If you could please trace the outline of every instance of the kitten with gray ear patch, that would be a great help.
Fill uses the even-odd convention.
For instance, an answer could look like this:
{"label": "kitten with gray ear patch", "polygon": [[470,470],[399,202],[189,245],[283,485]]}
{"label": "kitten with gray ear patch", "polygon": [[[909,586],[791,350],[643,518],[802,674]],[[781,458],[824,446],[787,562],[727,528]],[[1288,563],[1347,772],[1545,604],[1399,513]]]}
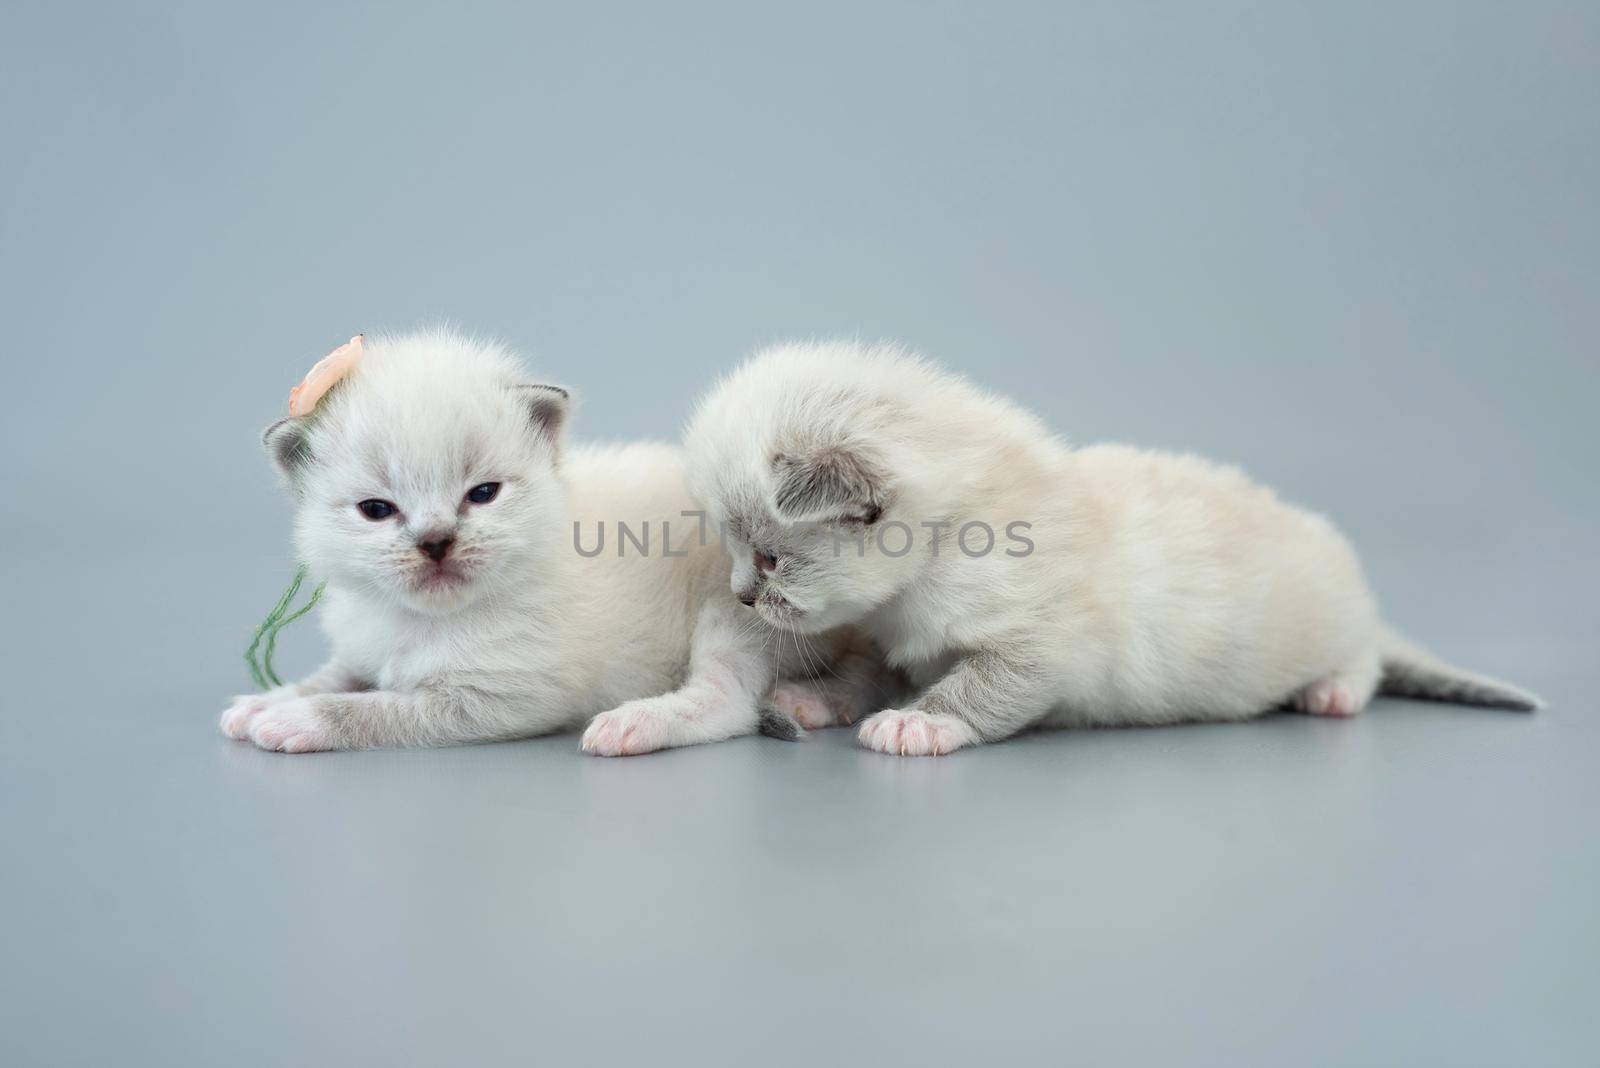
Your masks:
{"label": "kitten with gray ear patch", "polygon": [[[221,717],[224,734],[281,752],[452,744],[532,735],[574,727],[602,712],[584,746],[605,756],[717,740],[756,731],[765,697],[770,731],[793,734],[797,692],[773,689],[776,679],[834,663],[832,637],[779,657],[775,637],[726,596],[728,565],[715,539],[702,540],[677,449],[657,444],[571,449],[564,443],[570,396],[560,387],[531,383],[511,356],[496,345],[436,332],[366,339],[362,361],[308,415],[279,421],[266,431],[265,443],[296,498],[295,539],[301,558],[327,587],[320,614],[333,650],[328,664],[300,682],[237,698]],[[621,552],[616,524],[653,532],[652,552]],[[603,525],[613,538],[598,555],[577,552],[577,529],[588,548]]]}
{"label": "kitten with gray ear patch", "polygon": [[1328,520],[1283,502],[1239,472],[1195,458],[1110,445],[1071,450],[1028,413],[893,347],[841,343],[783,345],[758,355],[718,385],[701,404],[686,434],[694,493],[729,531],[734,591],[771,623],[800,635],[858,623],[921,692],[908,707],[885,707],[860,725],[859,740],[869,748],[902,755],[937,754],[1004,738],[1031,726],[1091,726],[1241,720],[1287,705],[1315,715],[1353,716],[1378,692],[1521,710],[1535,709],[1539,699],[1515,687],[1445,665],[1384,627],[1353,550]]}

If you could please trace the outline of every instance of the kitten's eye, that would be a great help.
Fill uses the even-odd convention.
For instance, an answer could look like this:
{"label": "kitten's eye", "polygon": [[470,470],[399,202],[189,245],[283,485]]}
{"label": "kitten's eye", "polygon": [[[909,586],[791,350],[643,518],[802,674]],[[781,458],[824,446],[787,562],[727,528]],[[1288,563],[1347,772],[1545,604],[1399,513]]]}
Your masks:
{"label": "kitten's eye", "polygon": [[366,518],[373,521],[380,521],[393,515],[399,510],[393,503],[379,499],[367,499],[358,503],[357,507]]}
{"label": "kitten's eye", "polygon": [[474,487],[466,494],[466,500],[475,504],[483,504],[492,501],[498,494],[501,484],[497,482],[487,482]]}
{"label": "kitten's eye", "polygon": [[759,571],[764,572],[770,572],[776,569],[778,562],[777,557],[771,554],[763,552],[759,550],[754,550],[754,561]]}
{"label": "kitten's eye", "polygon": [[873,526],[881,517],[882,511],[880,507],[873,504],[865,514],[848,516],[844,517],[842,521],[844,526],[851,528]]}

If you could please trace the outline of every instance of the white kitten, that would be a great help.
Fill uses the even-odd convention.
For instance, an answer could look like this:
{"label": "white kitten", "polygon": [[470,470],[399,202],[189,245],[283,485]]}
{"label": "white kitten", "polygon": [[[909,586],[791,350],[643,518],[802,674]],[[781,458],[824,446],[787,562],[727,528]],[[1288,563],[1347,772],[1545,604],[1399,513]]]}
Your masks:
{"label": "white kitten", "polygon": [[1350,716],[1381,692],[1516,709],[1533,709],[1538,699],[1510,686],[1451,668],[1397,638],[1382,625],[1352,548],[1326,519],[1284,503],[1237,471],[1197,459],[1112,445],[1070,450],[1028,413],[893,348],[842,344],[798,344],[769,349],[719,384],[701,406],[688,432],[691,484],[714,518],[727,524],[736,561],[732,581],[769,621],[805,634],[857,620],[923,691],[911,709],[881,711],[861,725],[861,743],[887,753],[935,754],[1011,735],[1031,725],[1081,726],[1245,719],[1288,704],[1314,714]]}
{"label": "white kitten", "polygon": [[[654,444],[568,450],[561,443],[569,396],[560,388],[530,383],[512,357],[496,346],[442,333],[367,339],[363,361],[305,417],[275,422],[265,440],[297,496],[296,543],[314,578],[328,582],[321,615],[333,649],[330,663],[303,681],[237,699],[221,718],[225,734],[286,752],[402,745],[425,746],[524,736],[572,727],[605,708],[584,738],[586,749],[611,755],[728,738],[757,729],[759,703],[781,666],[772,634],[726,594],[728,563],[715,538],[704,538],[684,483],[680,450]],[[787,717],[818,695],[788,688],[785,715],[768,715],[769,733],[797,734]],[[808,664],[833,657],[834,648],[806,648]]]}

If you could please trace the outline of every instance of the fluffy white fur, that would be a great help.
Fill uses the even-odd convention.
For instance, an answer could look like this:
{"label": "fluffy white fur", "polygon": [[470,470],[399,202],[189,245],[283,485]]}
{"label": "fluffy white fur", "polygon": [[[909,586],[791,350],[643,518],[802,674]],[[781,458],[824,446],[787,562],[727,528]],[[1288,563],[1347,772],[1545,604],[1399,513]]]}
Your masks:
{"label": "fluffy white fur", "polygon": [[[562,443],[569,400],[565,390],[531,383],[513,358],[496,345],[440,332],[367,340],[364,361],[310,415],[273,424],[265,439],[297,497],[296,541],[302,558],[327,586],[321,613],[333,658],[311,677],[263,694],[239,696],[221,717],[224,733],[284,752],[383,746],[424,746],[526,736],[576,726],[600,712],[584,737],[584,748],[606,756],[716,740],[756,730],[759,703],[785,663],[803,655],[793,641],[779,657],[774,636],[727,594],[728,565],[715,537],[702,540],[684,480],[679,449],[653,444],[568,450]],[[649,555],[630,544],[619,554],[618,521],[638,535],[649,525]],[[358,510],[359,501],[392,501],[397,513],[375,521]],[[604,523],[605,551],[586,557],[574,547],[574,522],[590,552]],[[498,495],[484,504],[466,499],[473,486],[498,482]],[[802,653],[810,665],[843,651],[825,642]],[[419,546],[453,539],[438,561]],[[802,703],[785,689],[790,716]]]}
{"label": "fluffy white fur", "polygon": [[[889,346],[787,344],[758,355],[718,385],[700,407],[687,433],[691,484],[714,518],[727,523],[735,562],[732,583],[771,623],[803,634],[858,621],[921,691],[909,708],[883,710],[862,724],[858,738],[869,748],[902,755],[935,754],[1006,737],[1030,726],[1089,726],[1245,719],[1288,704],[1314,714],[1353,715],[1377,690],[1525,710],[1539,703],[1525,692],[1442,665],[1385,630],[1353,550],[1328,520],[1283,502],[1238,471],[1197,458],[1111,445],[1071,449],[1022,409]],[[911,550],[898,557],[907,531],[915,535]]]}

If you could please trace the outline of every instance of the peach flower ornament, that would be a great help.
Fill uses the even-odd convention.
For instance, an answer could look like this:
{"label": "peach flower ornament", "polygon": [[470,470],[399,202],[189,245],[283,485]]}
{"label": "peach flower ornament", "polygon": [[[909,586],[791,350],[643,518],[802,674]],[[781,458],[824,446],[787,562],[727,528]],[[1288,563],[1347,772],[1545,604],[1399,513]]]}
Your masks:
{"label": "peach flower ornament", "polygon": [[364,335],[358,334],[317,362],[309,371],[301,382],[292,389],[289,398],[288,409],[290,417],[301,417],[310,413],[329,389],[348,374],[359,362],[363,353]]}

